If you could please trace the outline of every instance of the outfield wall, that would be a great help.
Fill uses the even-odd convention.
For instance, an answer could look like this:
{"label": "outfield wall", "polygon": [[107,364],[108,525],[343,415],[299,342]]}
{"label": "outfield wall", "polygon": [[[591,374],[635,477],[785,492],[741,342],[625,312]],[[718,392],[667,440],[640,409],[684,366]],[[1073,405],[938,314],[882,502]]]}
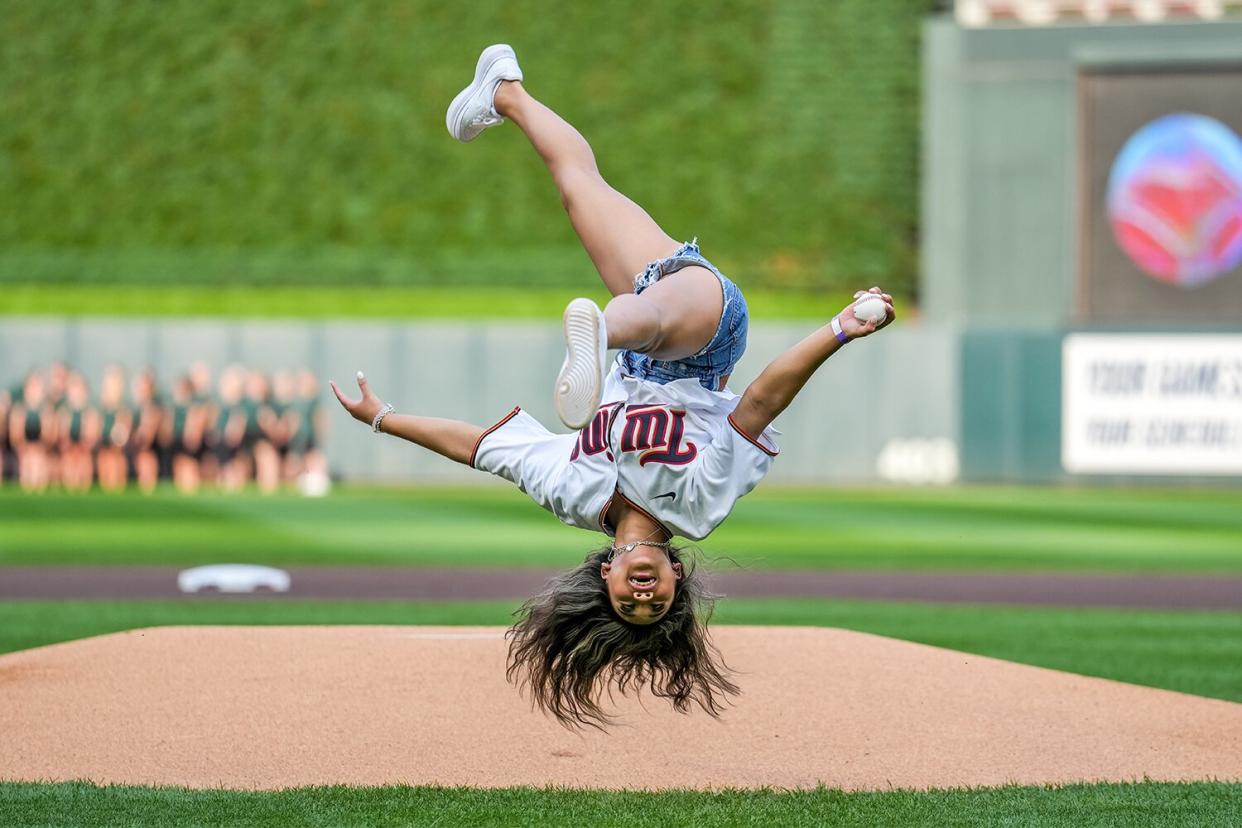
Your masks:
{"label": "outfield wall", "polygon": [[[333,472],[350,479],[443,482],[478,481],[482,476],[429,453],[375,436],[340,412],[325,386],[329,377],[350,386],[357,368],[367,372],[375,391],[401,409],[489,424],[518,404],[550,426],[560,428],[550,406],[551,385],[564,353],[559,324],[483,322],[276,321],[278,320],[0,319],[0,383],[9,387],[26,371],[61,358],[87,375],[95,392],[104,366],[114,361],[132,370],[151,365],[164,387],[194,360],[205,360],[216,372],[233,361],[264,370],[309,367],[324,380],[325,405],[330,405],[328,451]],[[855,344],[836,356],[807,387],[795,405],[777,421],[783,452],[769,479],[791,483],[868,482],[878,480],[877,459],[892,440],[899,451],[929,439],[958,442],[958,334],[948,326],[900,325],[869,341]],[[810,324],[755,324],[751,329],[749,348],[730,385],[741,390],[768,361],[809,332]]]}
{"label": "outfield wall", "polygon": [[[1203,72],[1242,68],[1242,21],[1081,24],[963,28],[946,13],[924,21],[923,53],[920,309],[929,325],[960,328],[959,440],[962,479],[985,482],[1237,482],[1203,444],[1187,444],[1185,453],[1203,456],[1203,463],[1184,463],[1169,477],[1171,448],[1158,432],[1147,448],[1131,434],[1132,449],[1147,452],[1148,466],[1120,459],[1068,473],[1063,465],[1062,435],[1085,429],[1086,418],[1065,416],[1062,396],[1063,344],[1068,334],[1167,336],[1196,355],[1188,363],[1214,386],[1179,400],[1157,388],[1120,397],[1130,411],[1098,420],[1101,428],[1139,426],[1159,415],[1180,426],[1220,426],[1218,453],[1236,457],[1231,469],[1242,467],[1242,417],[1231,395],[1235,345],[1194,346],[1195,336],[1242,334],[1242,268],[1193,290],[1152,280],[1127,264],[1101,219],[1106,213],[1098,179],[1115,152],[1099,135],[1104,122],[1124,131],[1164,112],[1204,111],[1237,126],[1237,93],[1199,94]],[[1151,93],[1150,108],[1093,97],[1092,84],[1112,74],[1177,80],[1179,93]],[[1149,381],[1170,366],[1158,360],[1099,360],[1100,369],[1144,370]],[[1112,245],[1112,259],[1094,260],[1090,251]]]}
{"label": "outfield wall", "polygon": [[[1059,327],[1082,320],[1074,305],[1081,256],[1080,81],[1083,73],[1118,67],[1153,70],[1242,65],[1242,21],[1050,26],[1046,27],[1002,26],[964,30],[947,14],[926,19],[923,42],[922,181],[920,303],[930,320],[973,324]],[[1199,327],[1189,318],[1186,327]]]}

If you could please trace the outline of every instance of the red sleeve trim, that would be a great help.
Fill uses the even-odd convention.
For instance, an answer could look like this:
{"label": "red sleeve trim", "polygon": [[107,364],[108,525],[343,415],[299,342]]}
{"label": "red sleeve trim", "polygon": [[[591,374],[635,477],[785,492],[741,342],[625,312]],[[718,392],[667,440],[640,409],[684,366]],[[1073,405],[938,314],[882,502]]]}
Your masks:
{"label": "red sleeve trim", "polygon": [[629,506],[642,514],[659,526],[668,535],[670,539],[676,535],[661,521],[645,509],[640,506],[618,489],[615,494],[627,503]]}
{"label": "red sleeve trim", "polygon": [[614,499],[610,497],[598,514],[597,521],[600,531],[610,537],[615,537],[615,532],[608,532],[609,527],[606,522],[608,512]]}
{"label": "red sleeve trim", "polygon": [[757,439],[749,434],[738,425],[731,414],[728,417],[728,421],[735,431],[770,457],[776,457],[780,451],[774,451],[766,447]]}
{"label": "red sleeve trim", "polygon": [[475,468],[475,464],[477,453],[483,440],[489,435],[507,423],[521,411],[520,406],[515,406],[515,408],[499,421],[487,429],[479,436],[475,442],[470,455],[468,464],[471,468]]}

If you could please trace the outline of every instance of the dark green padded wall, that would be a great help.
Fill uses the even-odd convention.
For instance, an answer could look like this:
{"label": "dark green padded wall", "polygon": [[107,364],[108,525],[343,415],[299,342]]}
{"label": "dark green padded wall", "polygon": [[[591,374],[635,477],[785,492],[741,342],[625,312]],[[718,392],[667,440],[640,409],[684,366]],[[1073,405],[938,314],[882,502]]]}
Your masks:
{"label": "dark green padded wall", "polygon": [[1060,460],[1061,414],[1061,331],[1014,332],[979,329],[965,332],[960,339],[961,355],[961,474],[965,481],[1052,481],[1063,477]]}

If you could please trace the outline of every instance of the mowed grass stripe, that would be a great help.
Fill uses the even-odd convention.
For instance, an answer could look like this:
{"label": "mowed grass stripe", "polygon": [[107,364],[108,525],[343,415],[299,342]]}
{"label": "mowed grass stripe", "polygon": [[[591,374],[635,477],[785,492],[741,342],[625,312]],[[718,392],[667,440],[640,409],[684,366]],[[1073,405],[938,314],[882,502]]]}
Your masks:
{"label": "mowed grass stripe", "polygon": [[[371,285],[363,292],[351,286],[300,285],[292,286],[218,285],[171,284],[164,285],[7,283],[0,292],[0,316],[73,316],[269,318],[316,319],[359,318],[386,319],[518,319],[557,325],[568,300],[583,294],[603,306],[609,297],[587,265],[581,270],[581,284],[549,287],[492,285],[482,286],[397,286]],[[809,326],[819,325],[852,301],[852,292],[841,290],[809,291],[766,290],[746,287],[746,299],[752,318],[763,320],[806,320]],[[904,308],[913,307],[910,298],[899,295],[896,300]]]}
{"label": "mowed grass stripe", "polygon": [[[1006,488],[840,490],[769,487],[740,500],[730,519],[700,547],[709,555],[727,555],[746,567],[801,568],[1197,572],[1242,572],[1242,513],[1235,493],[1216,490],[1187,491]],[[0,564],[80,564],[187,565],[227,559],[279,565],[554,566],[571,564],[604,541],[604,536],[567,527],[507,486],[447,489],[350,487],[321,499],[253,494],[180,496],[166,490],[154,495],[24,495],[9,488],[0,492]]]}
{"label": "mowed grass stripe", "polygon": [[[946,605],[806,599],[723,599],[718,605],[714,623],[831,626],[856,630],[1049,668],[1242,702],[1242,613],[1145,611]],[[200,599],[175,601],[38,601],[0,602],[0,653],[111,632],[150,626],[198,624],[261,625],[272,624],[507,625],[519,602],[352,602],[281,600]]]}
{"label": "mowed grass stripe", "polygon": [[358,788],[332,787],[293,789],[275,792],[195,791],[174,788],[104,787],[83,783],[40,784],[0,783],[0,813],[8,824],[69,825],[86,824],[312,826],[371,825],[636,826],[772,826],[1030,825],[1035,826],[1191,826],[1236,824],[1242,813],[1242,785],[1218,783],[1169,784],[1161,783],[1074,785],[1057,788],[1027,787],[920,792],[896,791],[847,793],[825,789],[801,792],[749,791],[641,793],[522,788],[483,790],[463,788],[407,787]]}

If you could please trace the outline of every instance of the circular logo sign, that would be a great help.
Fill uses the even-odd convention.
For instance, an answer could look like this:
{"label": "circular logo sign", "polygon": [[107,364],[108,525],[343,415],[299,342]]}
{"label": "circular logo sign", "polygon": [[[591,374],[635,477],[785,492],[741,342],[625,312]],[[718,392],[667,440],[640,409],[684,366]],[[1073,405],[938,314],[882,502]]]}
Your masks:
{"label": "circular logo sign", "polygon": [[1162,282],[1188,287],[1204,284],[1233,269],[1242,259],[1242,141],[1231,129],[1213,118],[1195,114],[1181,113],[1163,117],[1142,127],[1128,140],[1114,162],[1108,185],[1108,214],[1117,243],[1141,270]]}

